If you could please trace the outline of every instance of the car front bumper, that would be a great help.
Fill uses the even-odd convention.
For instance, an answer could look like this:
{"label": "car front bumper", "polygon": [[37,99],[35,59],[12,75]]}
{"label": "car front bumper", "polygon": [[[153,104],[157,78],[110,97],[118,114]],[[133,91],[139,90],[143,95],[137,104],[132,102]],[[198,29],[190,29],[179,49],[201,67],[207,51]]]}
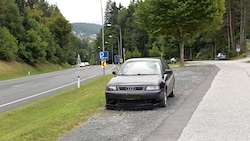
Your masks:
{"label": "car front bumper", "polygon": [[163,92],[162,90],[158,90],[156,91],[114,91],[106,91],[106,108],[109,109],[152,109],[160,104],[161,104],[163,97]]}

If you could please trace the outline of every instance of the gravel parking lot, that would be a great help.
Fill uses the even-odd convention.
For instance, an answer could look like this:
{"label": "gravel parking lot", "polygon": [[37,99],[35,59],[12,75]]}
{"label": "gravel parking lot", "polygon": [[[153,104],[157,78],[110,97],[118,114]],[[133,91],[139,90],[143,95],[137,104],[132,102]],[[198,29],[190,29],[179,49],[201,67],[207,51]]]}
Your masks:
{"label": "gravel parking lot", "polygon": [[212,65],[205,65],[201,66],[192,66],[180,68],[175,68],[173,69],[176,80],[175,97],[168,99],[168,108],[157,108],[153,110],[129,111],[119,111],[105,110],[103,107],[103,110],[92,117],[85,123],[60,139],[58,140],[65,141],[113,141],[140,141],[150,134],[169,116],[175,112],[178,107],[184,102],[185,98],[192,94],[192,91],[196,89],[207,76],[216,68]]}

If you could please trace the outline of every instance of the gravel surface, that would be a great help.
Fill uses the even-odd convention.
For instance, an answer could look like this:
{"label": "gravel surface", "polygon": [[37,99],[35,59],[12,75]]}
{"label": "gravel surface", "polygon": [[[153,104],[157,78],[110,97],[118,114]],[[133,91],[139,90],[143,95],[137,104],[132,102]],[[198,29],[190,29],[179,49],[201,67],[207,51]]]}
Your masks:
{"label": "gravel surface", "polygon": [[205,79],[207,75],[215,69],[213,65],[205,65],[201,66],[192,66],[180,68],[175,68],[173,69],[176,80],[175,97],[168,99],[168,108],[157,108],[153,110],[129,111],[123,111],[103,110],[92,117],[85,123],[60,139],[60,141],[141,141],[145,137],[155,130],[159,125],[181,105],[187,96],[191,94],[191,92],[197,88],[201,82]]}

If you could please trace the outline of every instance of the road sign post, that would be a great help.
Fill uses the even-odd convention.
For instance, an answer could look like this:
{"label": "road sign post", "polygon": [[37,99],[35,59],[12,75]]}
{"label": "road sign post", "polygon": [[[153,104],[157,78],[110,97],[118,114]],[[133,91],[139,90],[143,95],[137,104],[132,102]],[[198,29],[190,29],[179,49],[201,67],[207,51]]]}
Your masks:
{"label": "road sign post", "polygon": [[99,60],[101,61],[101,65],[103,68],[103,76],[105,76],[106,60],[107,62],[109,60],[109,56],[107,51],[102,51],[104,52],[99,52],[98,57],[99,55]]}
{"label": "road sign post", "polygon": [[106,61],[104,60],[102,61],[101,62],[101,66],[104,68],[106,68]]}
{"label": "road sign post", "polygon": [[241,49],[240,45],[238,44],[236,47],[236,51],[239,53]]}
{"label": "road sign post", "polygon": [[99,59],[100,61],[104,60],[109,61],[109,59],[108,52],[106,51],[102,52],[99,52],[98,57],[99,55]]}
{"label": "road sign post", "polygon": [[239,53],[241,49],[240,45],[239,44],[236,46],[236,50],[238,53],[238,57],[239,55]]}
{"label": "road sign post", "polygon": [[120,61],[120,55],[115,55],[114,57],[115,63],[119,63]]}

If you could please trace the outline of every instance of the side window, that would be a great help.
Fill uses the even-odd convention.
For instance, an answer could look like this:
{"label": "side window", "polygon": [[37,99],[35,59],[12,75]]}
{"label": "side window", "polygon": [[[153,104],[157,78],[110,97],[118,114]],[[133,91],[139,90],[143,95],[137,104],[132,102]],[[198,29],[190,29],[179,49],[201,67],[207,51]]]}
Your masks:
{"label": "side window", "polygon": [[162,69],[163,73],[166,69],[169,69],[169,67],[166,62],[165,60],[161,59]]}
{"label": "side window", "polygon": [[161,59],[162,68],[162,72],[163,72],[167,69],[166,62],[165,64],[164,60]]}

